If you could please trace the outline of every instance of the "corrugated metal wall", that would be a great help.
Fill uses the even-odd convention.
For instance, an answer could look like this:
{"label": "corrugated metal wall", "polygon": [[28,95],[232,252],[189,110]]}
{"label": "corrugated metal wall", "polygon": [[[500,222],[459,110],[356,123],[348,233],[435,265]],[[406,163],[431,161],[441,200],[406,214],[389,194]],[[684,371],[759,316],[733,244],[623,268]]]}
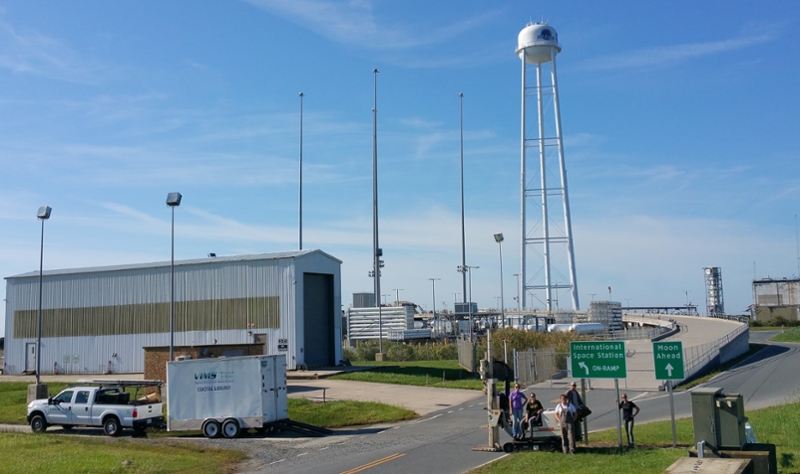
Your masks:
{"label": "corrugated metal wall", "polygon": [[[43,308],[42,373],[101,373],[107,371],[110,361],[113,372],[143,372],[144,346],[169,346],[170,266],[159,264],[149,267],[80,270],[73,272],[45,272],[43,288]],[[334,274],[335,308],[341,308],[339,262],[326,254],[316,251],[302,251],[290,258],[261,257],[213,259],[175,263],[176,328],[174,345],[252,343],[256,334],[265,334],[267,354],[286,354],[289,370],[303,363],[302,320],[302,279],[295,279],[296,271]],[[25,370],[25,344],[35,342],[38,301],[38,275],[7,278],[5,373],[20,373]],[[341,318],[335,317],[337,334],[341,335]],[[341,341],[337,346],[337,361],[341,356]]]}

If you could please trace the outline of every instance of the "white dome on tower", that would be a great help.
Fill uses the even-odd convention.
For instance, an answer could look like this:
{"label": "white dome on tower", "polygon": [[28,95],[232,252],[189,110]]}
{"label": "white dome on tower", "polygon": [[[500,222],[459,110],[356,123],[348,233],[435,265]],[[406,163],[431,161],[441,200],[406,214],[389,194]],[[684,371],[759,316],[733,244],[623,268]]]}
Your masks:
{"label": "white dome on tower", "polygon": [[547,22],[537,22],[535,23],[530,23],[519,33],[516,53],[522,58],[524,50],[525,62],[533,64],[542,64],[550,61],[552,56],[557,54],[562,50],[561,46],[558,42],[558,36],[556,30],[550,26]]}

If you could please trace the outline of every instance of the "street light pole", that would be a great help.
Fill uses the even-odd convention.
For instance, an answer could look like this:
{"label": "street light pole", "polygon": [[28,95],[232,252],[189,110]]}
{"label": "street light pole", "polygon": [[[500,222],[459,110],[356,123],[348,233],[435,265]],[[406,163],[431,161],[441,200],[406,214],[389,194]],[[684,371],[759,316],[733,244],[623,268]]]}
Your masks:
{"label": "street light pole", "polygon": [[404,291],[404,289],[394,289],[392,290],[396,292],[396,299],[395,303],[399,305],[400,300],[399,299],[399,291]]}
{"label": "street light pole", "polygon": [[301,91],[299,94],[300,108],[300,133],[299,156],[299,249],[303,250],[303,173],[303,99],[304,95]]}
{"label": "street light pole", "polygon": [[462,274],[463,295],[466,301],[467,293],[466,273],[467,269],[466,261],[465,238],[465,211],[464,188],[464,175],[463,142],[463,93],[459,93],[460,105],[460,171],[461,193],[461,229],[462,251],[462,264],[459,270]]}
{"label": "street light pole", "polygon": [[521,305],[520,292],[520,278],[521,274],[520,273],[516,273],[512,275],[517,278],[517,296],[516,301],[517,299],[518,312],[518,316],[521,317],[522,309]]}
{"label": "street light pole", "polygon": [[41,221],[41,234],[40,257],[39,286],[39,296],[38,313],[36,355],[36,375],[37,395],[38,397],[38,386],[40,385],[41,363],[41,347],[42,325],[42,312],[43,290],[43,252],[44,228],[45,220],[49,219],[52,209],[48,206],[43,206],[38,209],[37,216]]}
{"label": "street light pole", "polygon": [[501,300],[501,314],[503,319],[503,323],[502,327],[505,328],[506,326],[506,321],[504,303],[503,275],[503,266],[502,247],[502,243],[504,238],[502,233],[498,233],[494,234],[495,241],[499,244],[500,254],[500,278]]}
{"label": "street light pole", "polygon": [[377,77],[378,71],[376,67],[373,70],[373,80],[374,84],[373,91],[373,107],[372,111],[373,115],[373,247],[374,269],[374,290],[375,298],[378,303],[379,327],[379,360],[383,359],[382,341],[383,337],[382,324],[382,308],[380,304],[380,272],[382,251],[379,246],[378,231],[378,190],[377,135]]}
{"label": "street light pole", "polygon": [[175,207],[177,207],[181,204],[182,196],[180,192],[173,192],[168,194],[166,202],[167,206],[171,208],[171,255],[170,278],[170,334],[169,357],[170,361],[174,360],[174,316],[175,298],[174,245],[174,225]]}
{"label": "street light pole", "polygon": [[428,279],[432,282],[432,286],[433,316],[433,326],[437,336],[438,338],[438,330],[436,314],[436,308],[435,303],[436,299],[435,294],[435,281],[440,280],[442,279],[440,278],[430,278]]}
{"label": "street light pole", "polygon": [[472,308],[473,304],[472,299],[472,277],[471,279],[472,272],[468,270],[477,269],[481,268],[477,266],[466,266],[465,269],[469,271],[469,299],[468,304],[469,318],[470,332],[469,330],[470,342],[474,341],[473,340],[473,313]]}

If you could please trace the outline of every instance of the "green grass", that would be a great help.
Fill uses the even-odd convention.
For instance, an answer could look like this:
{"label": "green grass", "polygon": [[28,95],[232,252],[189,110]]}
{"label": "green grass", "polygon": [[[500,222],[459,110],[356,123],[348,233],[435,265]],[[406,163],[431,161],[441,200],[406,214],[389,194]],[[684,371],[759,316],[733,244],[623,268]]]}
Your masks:
{"label": "green grass", "polygon": [[798,328],[791,329],[777,335],[771,339],[771,341],[778,342],[800,342],[800,327],[796,327]]}
{"label": "green grass", "polygon": [[393,422],[412,419],[418,416],[415,412],[399,407],[373,402],[366,402],[343,400],[324,403],[318,403],[303,399],[297,399],[289,398],[289,419],[305,423],[328,428],[332,428]]}
{"label": "green grass", "polygon": [[247,455],[240,451],[198,446],[194,444],[162,441],[154,442],[145,442],[123,439],[69,437],[49,434],[37,435],[15,433],[0,433],[0,450],[3,454],[0,469],[4,473],[31,473],[66,474],[78,472],[131,473],[233,473],[233,465],[245,459]]}
{"label": "green grass", "polygon": [[481,380],[458,366],[457,361],[421,361],[399,362],[360,362],[356,365],[374,366],[374,368],[368,371],[352,372],[331,377],[332,379],[349,380],[380,383],[447,388],[482,390],[483,386]]}
{"label": "green grass", "polygon": [[[0,384],[0,423],[19,424],[26,424],[27,400],[27,388],[29,384],[26,382],[5,382]],[[48,383],[48,390],[51,395],[55,395],[68,386],[64,383]]]}
{"label": "green grass", "polygon": [[676,390],[687,390],[706,382],[720,373],[724,372],[752,356],[761,350],[767,347],[767,344],[763,344],[751,343],[747,352],[738,357],[723,364],[722,364],[704,376],[694,379],[688,382],[675,387]]}
{"label": "green grass", "polygon": [[[329,428],[401,421],[411,419],[417,416],[415,412],[398,407],[379,403],[350,401],[344,400],[328,402],[324,404],[311,402],[303,399],[289,398],[288,403],[289,415],[290,419]],[[26,409],[27,383],[23,382],[0,383],[0,423],[17,424],[26,424]],[[62,383],[54,383],[47,385],[52,395],[67,387]],[[175,436],[175,432],[167,434],[161,432],[158,436]],[[196,435],[200,432],[188,432],[180,434],[191,435]]]}
{"label": "green grass", "polygon": [[[534,452],[520,452],[470,472],[476,474],[519,472],[527,472],[536,465],[536,471],[555,474],[579,472],[583,474],[597,474],[631,472],[639,474],[661,473],[679,458],[686,456],[687,449],[693,445],[692,419],[688,418],[676,420],[678,448],[672,448],[671,423],[667,421],[636,425],[635,429],[637,448],[617,451],[617,433],[615,429],[589,434],[590,446],[586,448],[579,442],[576,456],[566,456],[560,453]],[[775,444],[777,448],[778,471],[784,473],[800,473],[800,439],[797,435],[800,430],[800,402],[795,401],[784,405],[746,412],[759,442]]]}

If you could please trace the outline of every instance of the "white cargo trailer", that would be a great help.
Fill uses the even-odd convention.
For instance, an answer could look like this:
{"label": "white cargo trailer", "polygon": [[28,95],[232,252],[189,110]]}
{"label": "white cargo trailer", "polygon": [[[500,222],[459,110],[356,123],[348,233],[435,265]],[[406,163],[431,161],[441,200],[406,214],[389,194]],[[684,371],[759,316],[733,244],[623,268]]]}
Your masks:
{"label": "white cargo trailer", "polygon": [[192,430],[201,430],[206,437],[215,438],[221,435],[227,438],[238,437],[242,429],[264,429],[271,423],[288,419],[286,372],[286,360],[284,355],[272,355],[188,360],[167,362],[167,431]]}

